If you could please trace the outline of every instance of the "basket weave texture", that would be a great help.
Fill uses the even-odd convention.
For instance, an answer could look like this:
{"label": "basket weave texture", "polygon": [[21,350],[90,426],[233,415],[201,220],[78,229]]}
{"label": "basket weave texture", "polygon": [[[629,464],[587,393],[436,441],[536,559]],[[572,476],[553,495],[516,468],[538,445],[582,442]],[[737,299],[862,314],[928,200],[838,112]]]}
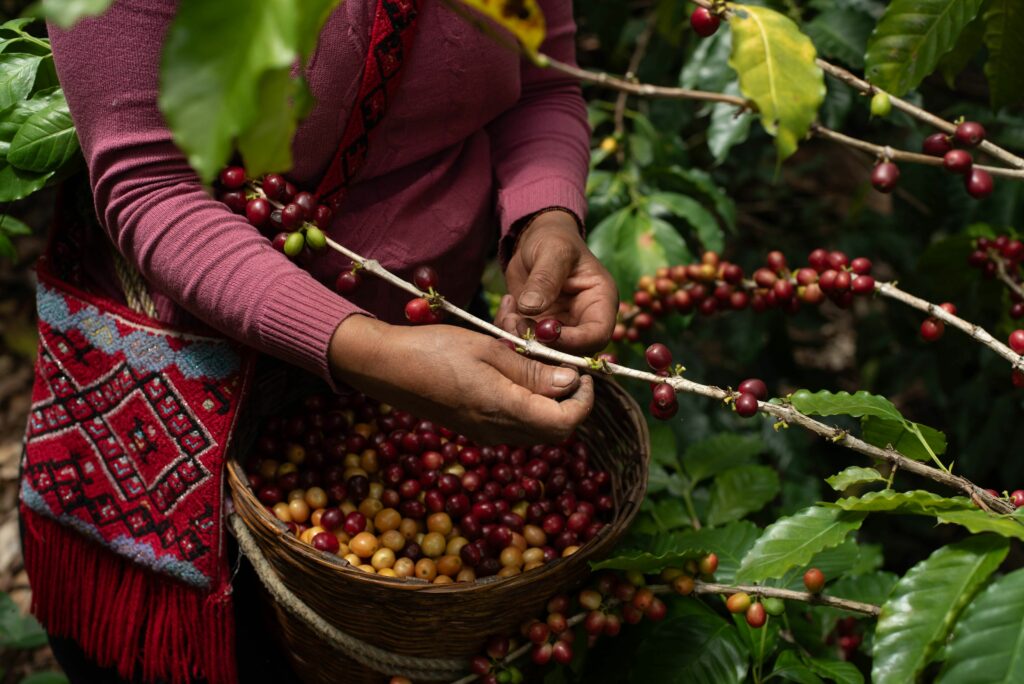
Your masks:
{"label": "basket weave texture", "polygon": [[[472,583],[436,585],[417,580],[383,577],[358,570],[339,557],[318,551],[294,537],[258,500],[249,487],[242,467],[233,460],[229,465],[228,478],[236,514],[251,536],[274,578],[317,615],[347,635],[397,655],[443,659],[468,658],[480,653],[489,636],[515,633],[523,621],[540,615],[550,596],[578,587],[589,574],[589,562],[607,554],[632,522],[645,493],[650,445],[644,414],[630,396],[613,381],[595,375],[596,406],[576,435],[589,447],[591,461],[610,473],[615,516],[601,532],[574,554],[511,578],[488,577]],[[272,601],[282,638],[297,673],[309,683],[387,682],[387,676],[398,672],[374,672],[331,644],[331,640],[281,603]],[[450,679],[441,666],[436,677],[421,678],[421,682]]]}

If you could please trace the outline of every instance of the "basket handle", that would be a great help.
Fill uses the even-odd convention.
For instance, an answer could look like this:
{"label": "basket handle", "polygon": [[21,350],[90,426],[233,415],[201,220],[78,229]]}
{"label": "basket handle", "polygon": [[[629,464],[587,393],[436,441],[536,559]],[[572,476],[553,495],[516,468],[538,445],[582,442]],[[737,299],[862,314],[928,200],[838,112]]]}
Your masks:
{"label": "basket handle", "polygon": [[382,673],[404,676],[414,680],[423,679],[430,681],[458,679],[468,671],[468,661],[462,659],[430,658],[400,655],[380,648],[344,633],[326,621],[283,584],[257,545],[245,523],[238,515],[233,513],[228,519],[243,555],[249,560],[261,582],[274,599],[282,605],[293,615],[322,636],[334,647],[365,666]]}

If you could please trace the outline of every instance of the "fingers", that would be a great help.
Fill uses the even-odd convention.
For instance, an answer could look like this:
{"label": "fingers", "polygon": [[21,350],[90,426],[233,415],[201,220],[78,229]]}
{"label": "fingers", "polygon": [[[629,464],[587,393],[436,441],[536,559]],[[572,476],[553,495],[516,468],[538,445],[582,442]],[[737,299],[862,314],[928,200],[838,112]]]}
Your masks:
{"label": "fingers", "polygon": [[530,393],[549,398],[562,397],[577,390],[580,380],[579,372],[572,368],[550,365],[528,358],[495,341],[493,355],[489,361],[500,373],[516,385]]}
{"label": "fingers", "polygon": [[548,309],[560,294],[564,283],[576,265],[579,254],[578,248],[568,241],[560,240],[549,240],[538,244],[536,256],[529,271],[527,278],[517,299],[518,313],[528,316],[534,316]]}
{"label": "fingers", "polygon": [[526,329],[526,323],[524,317],[517,312],[516,308],[515,299],[511,295],[505,294],[502,298],[495,316],[495,324],[507,332],[517,335],[522,336]]}
{"label": "fingers", "polygon": [[529,425],[536,431],[535,435],[548,443],[561,441],[569,437],[576,428],[586,419],[593,407],[595,397],[594,392],[593,379],[588,376],[582,376],[574,393],[560,402],[535,394],[524,397],[522,403],[515,407],[522,417],[523,422]]}

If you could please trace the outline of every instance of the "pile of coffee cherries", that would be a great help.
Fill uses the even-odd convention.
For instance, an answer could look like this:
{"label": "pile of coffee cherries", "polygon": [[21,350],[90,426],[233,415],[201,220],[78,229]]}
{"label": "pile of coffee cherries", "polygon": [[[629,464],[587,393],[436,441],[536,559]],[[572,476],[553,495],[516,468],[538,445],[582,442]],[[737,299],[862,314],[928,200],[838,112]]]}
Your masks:
{"label": "pile of coffee cherries", "polygon": [[624,302],[620,304],[619,319],[612,336],[613,341],[638,341],[642,333],[652,327],[656,319],[673,313],[688,314],[695,311],[708,316],[717,312],[750,308],[759,313],[777,307],[794,314],[804,304],[820,304],[827,299],[844,308],[849,307],[856,296],[874,293],[875,281],[871,274],[872,262],[863,257],[851,259],[841,251],[829,251],[819,248],[811,252],[804,267],[790,268],[784,254],[774,250],[766,256],[765,265],[754,272],[751,279],[747,279],[741,266],[721,259],[715,251],[704,252],[699,263],[677,265],[659,268],[653,276],[648,275],[640,277],[631,304]]}
{"label": "pile of coffee cherries", "polygon": [[488,576],[511,577],[572,553],[599,534],[613,516],[610,473],[595,466],[585,443],[573,438],[559,444],[526,448],[478,446],[465,437],[359,394],[309,397],[292,410],[269,420],[246,467],[249,483],[260,501],[301,540],[326,553],[337,554],[362,571],[397,578],[413,577],[436,583],[469,582]]}

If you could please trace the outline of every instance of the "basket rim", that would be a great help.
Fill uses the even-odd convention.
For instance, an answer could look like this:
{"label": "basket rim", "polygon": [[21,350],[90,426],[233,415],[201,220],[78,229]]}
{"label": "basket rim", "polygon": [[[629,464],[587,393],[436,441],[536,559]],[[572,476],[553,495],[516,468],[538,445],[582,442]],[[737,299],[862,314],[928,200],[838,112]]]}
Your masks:
{"label": "basket rim", "polygon": [[640,475],[619,506],[624,515],[604,527],[595,537],[579,547],[572,555],[558,558],[530,571],[504,578],[493,576],[478,579],[472,582],[455,582],[448,584],[436,584],[415,578],[392,578],[362,571],[343,558],[318,550],[296,538],[281,521],[274,517],[258,499],[250,487],[237,454],[228,459],[227,468],[228,481],[232,503],[242,522],[248,527],[260,526],[263,531],[252,529],[259,536],[272,537],[293,553],[325,570],[337,573],[338,577],[387,589],[438,594],[488,592],[496,587],[509,588],[540,582],[561,572],[563,568],[587,561],[613,533],[627,529],[637,514],[647,489],[651,451],[649,428],[639,406],[627,392],[613,380],[593,374],[595,381],[604,383],[621,401],[626,419],[633,417],[631,423],[638,427],[638,441],[641,446],[640,461]]}

